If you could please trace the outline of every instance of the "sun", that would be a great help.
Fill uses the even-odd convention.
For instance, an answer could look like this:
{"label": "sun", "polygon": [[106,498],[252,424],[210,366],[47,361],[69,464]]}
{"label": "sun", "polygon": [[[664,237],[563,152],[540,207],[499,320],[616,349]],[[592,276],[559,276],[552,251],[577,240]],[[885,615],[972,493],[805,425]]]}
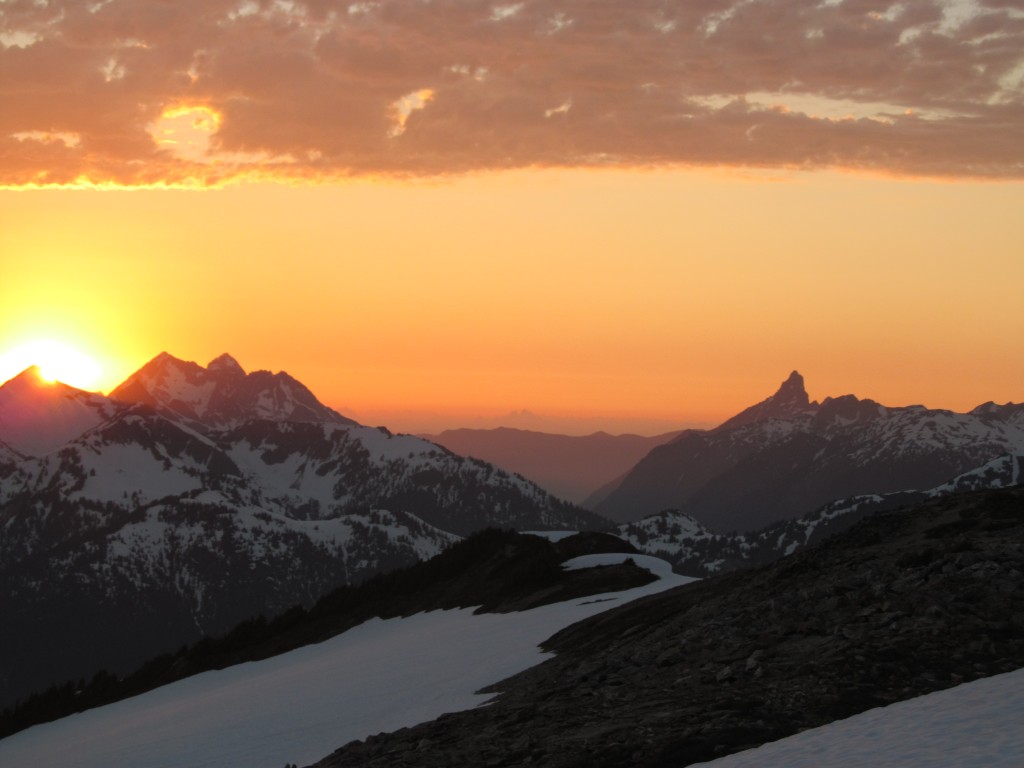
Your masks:
{"label": "sun", "polygon": [[28,341],[0,355],[0,383],[7,381],[32,365],[38,366],[41,376],[48,381],[58,381],[80,389],[88,389],[94,385],[102,373],[100,365],[94,359],[77,349],[57,341],[46,339]]}

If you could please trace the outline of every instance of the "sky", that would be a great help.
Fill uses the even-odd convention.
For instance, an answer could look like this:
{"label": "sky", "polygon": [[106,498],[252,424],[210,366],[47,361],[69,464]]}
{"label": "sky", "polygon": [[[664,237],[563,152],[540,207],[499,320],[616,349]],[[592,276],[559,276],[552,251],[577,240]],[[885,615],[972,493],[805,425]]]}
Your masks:
{"label": "sky", "polygon": [[712,425],[772,393],[793,368],[803,373],[812,399],[852,393],[891,405],[921,404],[958,410],[1024,397],[1024,39],[1024,8],[1006,0],[884,2],[765,0],[578,0],[495,3],[472,0],[293,1],[0,0],[0,379],[6,354],[40,338],[54,340],[94,358],[102,373],[88,386],[106,391],[161,351],[203,364],[228,351],[247,369],[287,370],[330,405],[366,423],[412,432],[503,423],[561,432],[658,432],[689,425]]}

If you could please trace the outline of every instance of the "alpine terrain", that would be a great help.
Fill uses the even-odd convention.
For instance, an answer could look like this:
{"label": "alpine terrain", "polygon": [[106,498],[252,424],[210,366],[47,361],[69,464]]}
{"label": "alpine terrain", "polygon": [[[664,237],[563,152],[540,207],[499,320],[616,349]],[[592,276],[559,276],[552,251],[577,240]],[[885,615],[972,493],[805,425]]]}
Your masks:
{"label": "alpine terrain", "polygon": [[811,513],[836,500],[858,496],[931,489],[1002,456],[1024,454],[1024,404],[985,404],[965,414],[919,406],[888,407],[849,395],[810,402],[802,376],[794,371],[773,395],[711,430],[687,430],[670,442],[652,449],[631,471],[587,500],[585,506],[623,523],[670,509],[685,513],[713,532],[752,531],[780,520],[796,518]]}
{"label": "alpine terrain", "polygon": [[868,494],[834,501],[800,518],[780,520],[756,531],[719,533],[710,530],[690,515],[676,510],[669,510],[618,526],[619,535],[642,551],[672,563],[678,573],[696,576],[705,576],[774,561],[850,527],[859,520],[875,512],[894,509],[950,494],[977,490],[1006,488],[1018,485],[1024,477],[1024,456],[1006,454],[933,488],[921,491],[904,491],[881,494]]}
{"label": "alpine terrain", "polygon": [[307,388],[285,373],[246,372],[227,354],[204,367],[164,354],[152,360],[107,397],[44,381],[32,368],[0,387],[0,644],[0,706],[62,680],[91,676],[99,668],[125,673],[147,658],[210,634],[222,633],[249,616],[276,614],[296,604],[308,605],[331,588],[430,557],[461,536],[489,526],[524,529],[584,529],[604,526],[604,521],[482,461],[461,458],[426,440],[361,426],[321,404]]}
{"label": "alpine terrain", "polygon": [[[1024,490],[1016,488],[945,495],[907,508],[877,513],[826,541],[763,567],[722,575],[633,601],[567,627],[542,644],[554,657],[491,688],[500,695],[487,706],[448,715],[417,726],[353,741],[316,764],[316,768],[375,767],[506,766],[679,768],[746,749],[860,713],[992,675],[1008,674],[1024,667]],[[1019,729],[993,736],[983,721],[965,729],[953,709],[946,723],[964,735],[959,766],[1019,765],[1024,755]],[[813,756],[800,762],[746,762],[772,768],[822,765]]]}

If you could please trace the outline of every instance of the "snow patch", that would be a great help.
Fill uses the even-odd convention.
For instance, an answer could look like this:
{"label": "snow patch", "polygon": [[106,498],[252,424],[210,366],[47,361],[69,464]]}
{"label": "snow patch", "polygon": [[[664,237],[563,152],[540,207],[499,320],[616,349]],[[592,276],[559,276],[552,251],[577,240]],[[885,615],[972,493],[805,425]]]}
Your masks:
{"label": "snow patch", "polygon": [[885,707],[875,709],[750,750],[698,765],[720,768],[858,768],[871,765],[889,768],[925,766],[929,768],[1020,768],[1024,762],[1024,670],[1016,671],[983,679]]}
{"label": "snow patch", "polygon": [[592,596],[520,612],[475,615],[472,608],[418,614],[409,618],[369,621],[328,641],[265,660],[196,675],[130,699],[31,728],[0,741],[0,765],[44,765],[48,768],[108,768],[115,765],[138,768],[279,768],[289,762],[307,765],[349,741],[431,720],[445,713],[472,708],[492,698],[475,692],[547,659],[537,646],[561,628],[631,600],[691,581],[671,574],[646,586],[623,592]]}

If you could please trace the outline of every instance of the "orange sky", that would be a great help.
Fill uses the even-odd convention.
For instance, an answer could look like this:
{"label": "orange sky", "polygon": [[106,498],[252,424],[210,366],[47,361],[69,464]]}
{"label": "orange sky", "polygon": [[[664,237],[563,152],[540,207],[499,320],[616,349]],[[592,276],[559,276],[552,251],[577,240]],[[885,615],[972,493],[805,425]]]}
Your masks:
{"label": "orange sky", "polygon": [[853,392],[894,405],[916,402],[964,410],[986,399],[1019,401],[1024,395],[1024,312],[1021,307],[1024,184],[928,183],[822,173],[786,175],[778,180],[696,172],[522,172],[431,183],[357,183],[321,187],[245,186],[213,191],[9,191],[0,193],[3,281],[0,285],[0,351],[35,336],[56,337],[96,355],[108,372],[105,390],[161,350],[203,363],[228,350],[247,368],[287,369],[329,403],[377,423],[393,410],[452,413],[451,422],[523,408],[542,414],[640,418],[664,422],[717,421],[769,393],[795,367],[805,375],[812,398]]}
{"label": "orange sky", "polygon": [[[443,0],[411,9],[396,0],[350,5],[318,0],[279,2],[113,0],[105,4],[12,2],[0,12],[0,344],[0,352],[46,337],[80,348],[101,361],[106,391],[161,350],[203,363],[228,350],[248,369],[288,370],[328,403],[365,421],[408,431],[480,423],[521,408],[545,417],[516,423],[565,431],[658,431],[692,423],[715,423],[769,394],[796,367],[814,398],[851,392],[896,406],[916,402],[955,409],[1024,398],[1024,141],[1024,16],[956,0],[896,6],[882,13],[849,3],[634,2],[497,4]],[[123,189],[127,186],[177,184],[192,189]]]}

